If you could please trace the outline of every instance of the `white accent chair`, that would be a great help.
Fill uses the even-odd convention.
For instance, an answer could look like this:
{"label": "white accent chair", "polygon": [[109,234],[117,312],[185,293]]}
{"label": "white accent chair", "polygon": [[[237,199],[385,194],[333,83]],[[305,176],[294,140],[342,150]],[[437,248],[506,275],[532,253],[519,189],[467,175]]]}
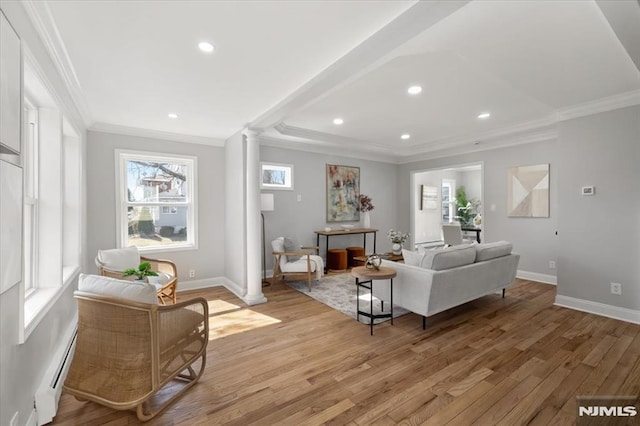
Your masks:
{"label": "white accent chair", "polygon": [[471,240],[463,239],[462,234],[461,225],[457,222],[442,224],[442,233],[445,246],[452,246],[464,244],[469,244],[473,242]]}
{"label": "white accent chair", "polygon": [[137,246],[130,247],[117,249],[99,250],[95,262],[100,275],[124,280],[131,279],[123,276],[123,270],[130,268],[137,268],[141,262],[147,262],[151,263],[151,269],[159,274],[157,277],[148,277],[148,282],[156,288],[159,304],[166,305],[165,299],[171,301],[174,305],[176,301],[177,277],[177,268],[174,262],[167,260],[148,258],[140,255]]}
{"label": "white accent chair", "polygon": [[311,281],[321,279],[324,271],[324,260],[318,255],[313,253],[318,253],[318,247],[287,247],[285,250],[285,237],[279,237],[271,242],[274,258],[274,263],[273,276],[276,281],[282,280],[288,276],[300,279],[301,278],[307,278],[309,291],[311,291]]}

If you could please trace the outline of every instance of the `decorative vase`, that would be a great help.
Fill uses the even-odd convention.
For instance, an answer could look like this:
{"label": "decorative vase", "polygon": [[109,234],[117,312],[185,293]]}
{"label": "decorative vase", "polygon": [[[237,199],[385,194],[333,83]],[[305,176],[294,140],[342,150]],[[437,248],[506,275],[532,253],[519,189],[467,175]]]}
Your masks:
{"label": "decorative vase", "polygon": [[402,253],[402,244],[398,243],[393,243],[392,248],[392,253],[395,255],[401,255]]}
{"label": "decorative vase", "polygon": [[370,228],[370,213],[371,212],[368,211],[364,212],[364,216],[363,227],[366,228]]}

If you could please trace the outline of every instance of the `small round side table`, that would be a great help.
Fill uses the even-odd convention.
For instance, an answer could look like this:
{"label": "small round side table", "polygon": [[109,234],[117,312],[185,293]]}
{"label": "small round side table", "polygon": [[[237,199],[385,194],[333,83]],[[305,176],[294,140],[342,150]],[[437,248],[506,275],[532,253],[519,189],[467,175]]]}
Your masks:
{"label": "small round side table", "polygon": [[[370,334],[373,335],[374,320],[381,318],[390,318],[392,326],[393,324],[393,279],[396,275],[396,270],[389,267],[380,267],[379,270],[373,269],[369,269],[363,266],[362,266],[352,268],[351,273],[355,278],[357,290],[357,319],[359,322],[359,316],[362,315],[370,319]],[[386,280],[390,279],[390,292],[391,296],[390,303],[390,313],[373,314],[373,284],[374,280]],[[360,310],[359,301],[359,291],[361,287],[369,290],[371,294],[370,297],[370,312],[365,312]],[[380,308],[383,308],[382,303]]]}

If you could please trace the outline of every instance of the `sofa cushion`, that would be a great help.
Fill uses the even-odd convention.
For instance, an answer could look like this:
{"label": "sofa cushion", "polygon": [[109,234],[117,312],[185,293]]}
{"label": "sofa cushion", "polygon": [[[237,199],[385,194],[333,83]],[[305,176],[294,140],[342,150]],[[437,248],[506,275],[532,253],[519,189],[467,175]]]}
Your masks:
{"label": "sofa cushion", "polygon": [[498,242],[475,244],[476,254],[476,262],[480,262],[504,256],[511,254],[512,250],[512,243],[505,241],[498,241]]}
{"label": "sofa cushion", "polygon": [[476,250],[474,245],[458,245],[440,249],[427,251],[422,262],[422,267],[438,271],[449,269],[474,263],[476,256]]}
{"label": "sofa cushion", "polygon": [[78,285],[78,290],[84,292],[100,295],[124,299],[149,304],[158,304],[156,289],[153,285],[132,281],[127,281],[103,276],[80,274]]}
{"label": "sofa cushion", "polygon": [[409,250],[403,248],[402,252],[404,263],[409,265],[421,267],[424,258],[426,253],[422,252],[422,253]]}

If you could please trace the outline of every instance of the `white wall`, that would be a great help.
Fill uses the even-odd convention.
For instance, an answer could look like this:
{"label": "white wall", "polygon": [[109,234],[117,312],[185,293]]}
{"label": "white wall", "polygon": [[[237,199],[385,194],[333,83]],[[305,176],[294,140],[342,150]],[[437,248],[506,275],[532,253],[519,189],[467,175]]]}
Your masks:
{"label": "white wall", "polygon": [[[601,303],[635,311],[636,322],[640,319],[640,105],[580,118],[561,123],[559,127],[559,197],[561,204],[558,226],[559,232],[558,295]],[[623,289],[622,296],[611,295],[610,282],[622,283]],[[594,196],[581,196],[581,186],[593,185],[596,189]]]}
{"label": "white wall", "polygon": [[[391,250],[391,245],[386,236],[387,231],[397,226],[396,215],[398,208],[396,201],[396,165],[386,163],[343,157],[338,154],[332,155],[314,153],[266,146],[261,146],[261,161],[290,164],[294,164],[294,191],[283,190],[277,191],[263,190],[262,193],[274,193],[275,211],[264,213],[266,234],[265,240],[267,253],[267,270],[272,269],[273,261],[270,242],[281,235],[295,238],[301,245],[316,245],[317,238],[314,230],[322,230],[327,226],[338,230],[341,223],[326,223],[326,164],[334,164],[360,167],[360,192],[371,197],[375,207],[370,214],[372,228],[378,228],[376,252],[386,252]],[[362,235],[356,236],[330,237],[330,248],[364,245]],[[369,234],[367,241],[367,252],[373,251],[373,237]],[[324,256],[325,240],[323,236],[320,241],[321,251]],[[356,226],[362,226],[362,214],[360,222],[348,222]],[[408,233],[410,228],[406,227],[400,229]]]}
{"label": "white wall", "polygon": [[467,197],[468,200],[475,199],[482,200],[482,189],[481,170],[465,170],[460,172],[459,177],[460,181],[458,183],[459,186],[464,186]]}
{"label": "white wall", "polygon": [[[116,248],[116,222],[115,149],[137,150],[158,153],[189,155],[197,157],[198,185],[197,205],[198,225],[198,248],[194,250],[167,251],[149,256],[173,260],[177,266],[179,278],[178,290],[190,287],[188,281],[208,280],[225,276],[225,252],[224,248],[225,234],[225,209],[223,205],[225,190],[225,154],[223,148],[182,142],[90,131],[88,135],[87,156],[88,222],[88,253],[92,260],[100,249]],[[195,278],[190,278],[188,273],[191,268],[197,272]],[[97,272],[95,265],[91,265],[91,272]]]}
{"label": "white wall", "polygon": [[[457,165],[483,162],[484,180],[484,193],[483,204],[484,208],[482,242],[505,240],[513,242],[514,250],[521,254],[519,270],[531,273],[539,280],[555,281],[556,271],[549,268],[549,260],[557,260],[557,250],[558,244],[556,234],[559,203],[557,194],[558,176],[557,148],[556,140],[534,143],[506,148],[476,152],[467,154],[403,164],[398,168],[398,226],[407,228],[410,221],[410,207],[409,198],[412,194],[410,187],[410,175],[412,171],[445,168]],[[551,172],[550,189],[550,218],[516,218],[508,217],[506,200],[507,190],[507,168],[516,166],[549,163]]]}
{"label": "white wall", "polygon": [[[24,425],[33,413],[34,398],[35,392],[43,378],[43,374],[52,361],[52,355],[68,343],[63,338],[63,333],[73,324],[76,311],[75,301],[72,296],[76,285],[70,285],[61,295],[23,344],[18,344],[19,328],[23,326],[19,321],[19,307],[20,303],[19,286],[15,286],[0,296],[0,425],[9,425],[14,413],[18,412],[18,425]],[[3,11],[39,66],[42,78],[46,79],[47,90],[54,94],[63,114],[78,133],[80,148],[83,153],[86,138],[84,125],[73,103],[64,83],[24,10],[21,2],[1,2]],[[80,251],[83,255],[81,261],[81,265],[86,265],[86,241],[83,233]],[[86,202],[82,195],[82,210]],[[85,160],[82,153],[82,165]]]}

